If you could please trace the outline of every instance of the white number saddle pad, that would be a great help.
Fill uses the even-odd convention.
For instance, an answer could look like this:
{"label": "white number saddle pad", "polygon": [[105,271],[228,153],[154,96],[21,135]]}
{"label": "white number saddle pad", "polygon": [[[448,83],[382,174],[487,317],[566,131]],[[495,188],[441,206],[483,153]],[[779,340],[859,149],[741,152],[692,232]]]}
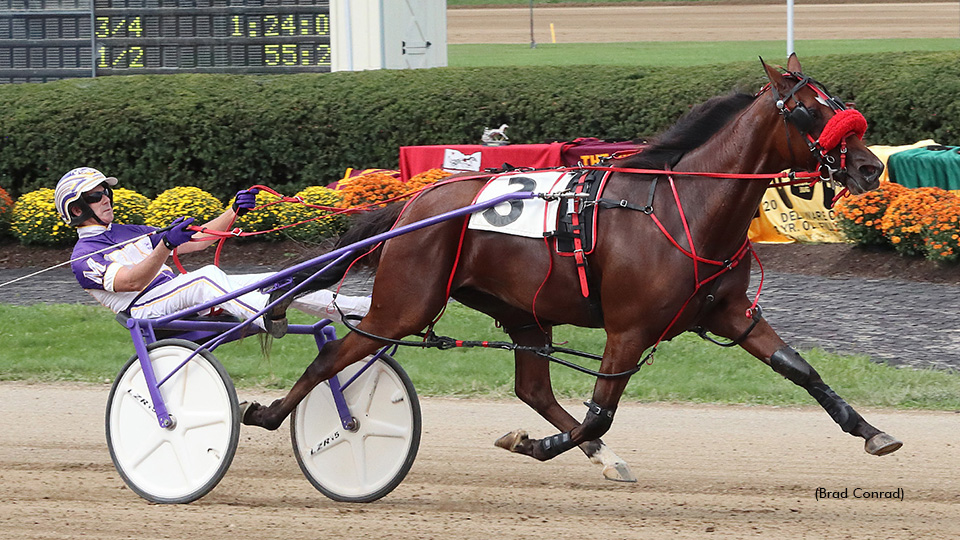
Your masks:
{"label": "white number saddle pad", "polygon": [[[495,206],[471,215],[468,225],[469,229],[489,231],[534,238],[541,238],[548,233],[554,233],[557,228],[557,218],[560,206],[560,200],[545,201],[539,198],[506,201]],[[546,171],[510,173],[494,176],[477,194],[474,203],[482,203],[506,194],[524,191],[540,193],[553,193],[565,190],[574,173],[565,171],[547,170]]]}

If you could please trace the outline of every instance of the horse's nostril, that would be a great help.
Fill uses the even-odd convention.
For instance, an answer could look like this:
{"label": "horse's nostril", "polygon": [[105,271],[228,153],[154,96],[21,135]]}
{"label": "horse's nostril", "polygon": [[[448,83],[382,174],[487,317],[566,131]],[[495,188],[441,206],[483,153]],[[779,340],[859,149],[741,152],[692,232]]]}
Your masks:
{"label": "horse's nostril", "polygon": [[866,182],[870,183],[877,182],[884,168],[882,164],[877,165],[865,164],[857,168]]}

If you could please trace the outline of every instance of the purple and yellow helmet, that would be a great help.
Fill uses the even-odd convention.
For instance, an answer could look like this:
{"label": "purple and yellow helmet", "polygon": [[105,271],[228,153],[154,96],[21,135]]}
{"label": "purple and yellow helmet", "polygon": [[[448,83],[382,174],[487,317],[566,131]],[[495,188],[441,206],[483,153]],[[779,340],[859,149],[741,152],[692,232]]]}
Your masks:
{"label": "purple and yellow helmet", "polygon": [[[118,181],[115,177],[107,177],[101,172],[96,169],[88,167],[80,167],[72,170],[63,175],[58,182],[55,191],[55,205],[58,212],[65,223],[71,226],[76,226],[94,216],[93,211],[80,195],[91,190],[104,183],[112,200],[112,195],[109,191],[110,186],[116,185]],[[74,205],[81,209],[80,215],[73,215],[71,209]]]}

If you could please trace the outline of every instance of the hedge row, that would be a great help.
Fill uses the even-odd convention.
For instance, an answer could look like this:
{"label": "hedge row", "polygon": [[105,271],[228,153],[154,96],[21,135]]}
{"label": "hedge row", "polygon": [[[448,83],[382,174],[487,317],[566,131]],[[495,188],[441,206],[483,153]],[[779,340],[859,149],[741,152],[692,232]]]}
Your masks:
{"label": "hedge row", "polygon": [[[0,86],[0,185],[14,196],[42,187],[52,187],[61,174],[77,166],[93,166],[122,179],[122,185],[151,197],[174,185],[195,185],[222,199],[251,184],[264,184],[289,193],[310,185],[324,185],[339,178],[347,167],[397,168],[398,147],[409,145],[477,143],[483,127],[509,123],[512,143],[531,143],[591,136],[613,141],[649,137],[673,123],[689,106],[734,89],[756,91],[765,80],[758,61],[710,67],[629,69],[605,66],[517,68],[460,68],[278,76],[180,75],[112,77]],[[921,53],[815,57],[804,62],[806,71],[844,99],[855,101],[870,122],[870,143],[901,144],[931,137],[944,144],[956,143],[960,122],[960,52]]]}

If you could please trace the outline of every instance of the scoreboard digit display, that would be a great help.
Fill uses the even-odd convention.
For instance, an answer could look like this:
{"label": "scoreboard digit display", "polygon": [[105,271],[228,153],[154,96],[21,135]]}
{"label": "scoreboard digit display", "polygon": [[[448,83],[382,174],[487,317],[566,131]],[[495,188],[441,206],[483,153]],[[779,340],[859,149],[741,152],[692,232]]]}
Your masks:
{"label": "scoreboard digit display", "polygon": [[0,0],[0,82],[40,82],[62,78],[128,74],[148,74],[182,72],[217,73],[273,73],[330,72],[332,59],[330,7],[329,0]]}

